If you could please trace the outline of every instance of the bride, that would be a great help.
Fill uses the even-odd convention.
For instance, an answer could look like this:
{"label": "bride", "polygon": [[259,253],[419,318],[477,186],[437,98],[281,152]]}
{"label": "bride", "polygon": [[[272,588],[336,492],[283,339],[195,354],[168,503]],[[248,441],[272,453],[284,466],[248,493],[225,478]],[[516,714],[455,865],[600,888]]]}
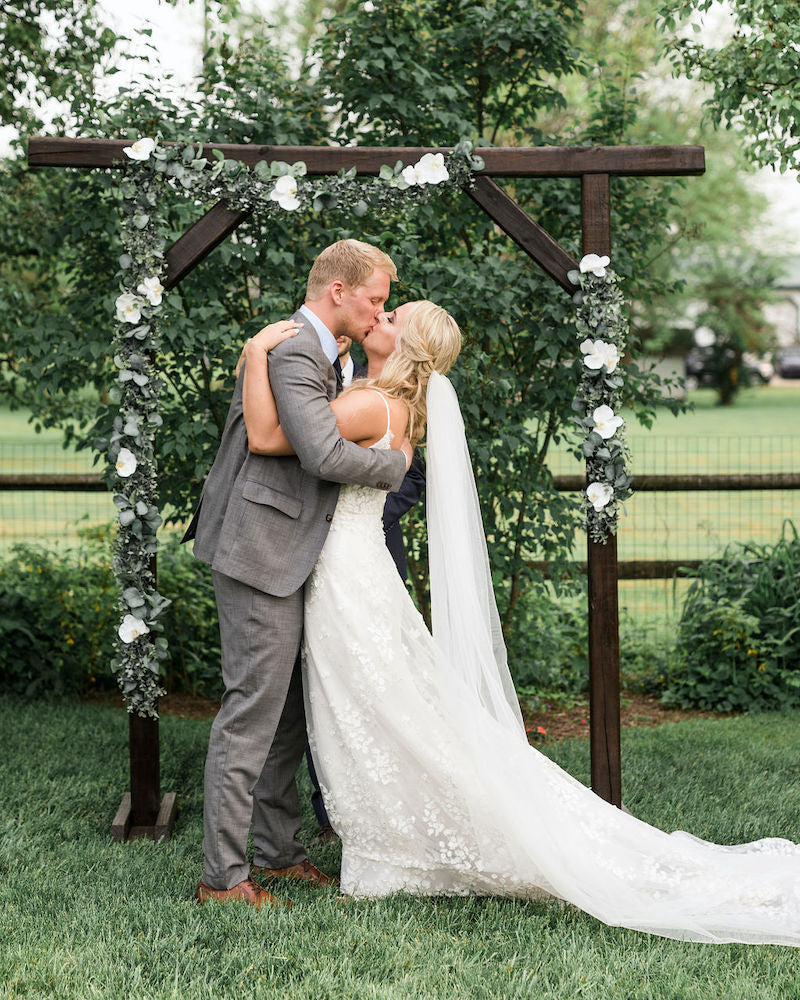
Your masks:
{"label": "bride", "polygon": [[[399,891],[421,894],[489,894],[528,898],[546,893],[570,902],[608,924],[686,940],[800,945],[800,847],[786,840],[768,839],[737,846],[717,846],[682,832],[667,834],[606,803],[528,744],[505,657],[473,476],[457,399],[446,375],[459,353],[462,338],[454,320],[434,303],[417,301],[380,316],[375,337],[396,336],[396,347],[378,378],[359,382],[331,403],[342,435],[368,448],[396,448],[406,434],[416,445],[427,427],[427,507],[433,631],[431,635],[409,597],[386,548],[381,523],[384,492],[352,484],[342,487],[328,537],[306,588],[303,668],[309,738],[329,817],[342,842],[341,891],[355,896],[376,897]],[[245,370],[244,415],[251,448],[269,454],[291,454],[261,365]],[[295,331],[289,321],[269,325],[248,343],[247,351],[267,351]]]}

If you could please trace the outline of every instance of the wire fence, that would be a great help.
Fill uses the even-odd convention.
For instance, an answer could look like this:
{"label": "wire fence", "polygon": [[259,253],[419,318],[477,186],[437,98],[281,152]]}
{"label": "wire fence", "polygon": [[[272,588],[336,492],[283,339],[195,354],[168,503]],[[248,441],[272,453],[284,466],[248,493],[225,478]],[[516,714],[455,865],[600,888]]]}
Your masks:
{"label": "wire fence", "polygon": [[[730,543],[771,543],[779,537],[787,519],[800,526],[800,490],[776,489],[768,490],[665,492],[639,492],[627,501],[618,534],[619,561],[693,561],[719,556]],[[630,435],[634,475],[745,474],[785,473],[800,470],[800,438],[792,434],[742,437],[656,436]],[[110,525],[116,513],[108,492],[25,490],[1,490],[0,495],[0,557],[7,555],[15,542],[37,543],[58,551],[80,545],[83,531]],[[676,621],[689,580],[682,578],[658,580],[619,580],[620,613],[648,630],[670,628]],[[64,451],[57,442],[3,443],[0,469],[5,475],[37,473],[55,475],[95,472],[90,454]],[[582,465],[564,450],[550,455],[549,468],[555,476],[582,473]],[[585,546],[582,542],[572,554],[575,560],[586,560]]]}
{"label": "wire fence", "polygon": [[[625,515],[618,524],[618,557],[620,561],[696,561],[720,556],[731,543],[767,545],[779,538],[787,519],[800,527],[800,489],[664,492],[636,492],[625,504]],[[663,476],[729,474],[765,475],[800,471],[800,437],[789,434],[733,437],[705,436],[654,436],[629,434],[634,485],[636,476],[655,475]],[[619,580],[620,612],[635,622],[653,629],[669,629],[678,618],[683,596],[691,581],[683,577],[659,580]],[[580,463],[564,451],[554,455],[549,467],[554,475],[574,474],[582,469]],[[587,559],[583,543],[573,554],[578,561]]]}

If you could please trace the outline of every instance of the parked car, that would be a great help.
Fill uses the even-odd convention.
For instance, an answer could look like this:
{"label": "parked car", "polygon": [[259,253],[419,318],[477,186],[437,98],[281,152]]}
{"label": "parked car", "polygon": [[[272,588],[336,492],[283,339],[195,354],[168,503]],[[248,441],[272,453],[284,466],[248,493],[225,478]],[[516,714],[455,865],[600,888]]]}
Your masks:
{"label": "parked car", "polygon": [[800,345],[793,345],[779,350],[776,355],[776,366],[777,372],[781,378],[790,379],[800,379]]}
{"label": "parked car", "polygon": [[[726,348],[721,356],[713,347],[696,347],[691,349],[685,358],[685,375],[689,386],[715,385],[721,366],[732,364],[735,354],[730,348]],[[743,366],[751,381],[760,384],[767,384],[773,376],[775,371],[773,366],[770,362],[745,352],[742,359]]]}

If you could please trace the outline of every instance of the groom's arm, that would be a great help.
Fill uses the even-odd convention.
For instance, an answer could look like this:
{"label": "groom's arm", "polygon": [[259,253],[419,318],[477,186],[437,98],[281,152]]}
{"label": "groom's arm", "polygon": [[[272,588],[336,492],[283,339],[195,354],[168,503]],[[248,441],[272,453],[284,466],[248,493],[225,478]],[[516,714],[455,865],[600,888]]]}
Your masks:
{"label": "groom's arm", "polygon": [[342,438],[327,397],[326,374],[315,360],[303,351],[302,335],[281,344],[269,354],[269,378],[283,430],[293,447],[302,467],[316,477],[335,482],[360,484],[388,490],[399,490],[406,472],[406,456],[402,451],[366,449]]}

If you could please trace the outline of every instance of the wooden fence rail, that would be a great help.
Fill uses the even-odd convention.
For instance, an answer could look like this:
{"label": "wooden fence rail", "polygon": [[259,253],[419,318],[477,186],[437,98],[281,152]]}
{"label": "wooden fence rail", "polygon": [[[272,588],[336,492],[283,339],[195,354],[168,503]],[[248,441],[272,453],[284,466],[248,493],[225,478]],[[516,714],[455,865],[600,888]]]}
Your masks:
{"label": "wooden fence rail", "polygon": [[[763,491],[786,489],[800,489],[800,473],[769,473],[763,474],[642,475],[634,478],[634,486],[637,492]],[[0,474],[0,491],[37,491],[104,492],[107,488],[104,478],[98,473],[60,474],[35,474]],[[625,560],[617,562],[618,580],[656,580],[688,575],[699,567],[703,561],[698,559],[664,560]],[[580,475],[560,475],[552,477],[555,490],[565,492],[579,492],[585,487],[585,478]],[[545,561],[531,561],[528,565],[549,578],[552,564]],[[588,563],[584,561],[569,564],[584,576],[588,571]]]}
{"label": "wooden fence rail", "polygon": [[[633,477],[634,492],[751,491],[760,491],[790,489],[800,489],[800,473],[734,474],[641,475]],[[108,489],[101,473],[59,474],[34,474],[0,474],[0,491],[48,491],[99,492]],[[556,490],[563,492],[579,492],[585,488],[586,481],[584,475],[553,475],[553,484]]]}

